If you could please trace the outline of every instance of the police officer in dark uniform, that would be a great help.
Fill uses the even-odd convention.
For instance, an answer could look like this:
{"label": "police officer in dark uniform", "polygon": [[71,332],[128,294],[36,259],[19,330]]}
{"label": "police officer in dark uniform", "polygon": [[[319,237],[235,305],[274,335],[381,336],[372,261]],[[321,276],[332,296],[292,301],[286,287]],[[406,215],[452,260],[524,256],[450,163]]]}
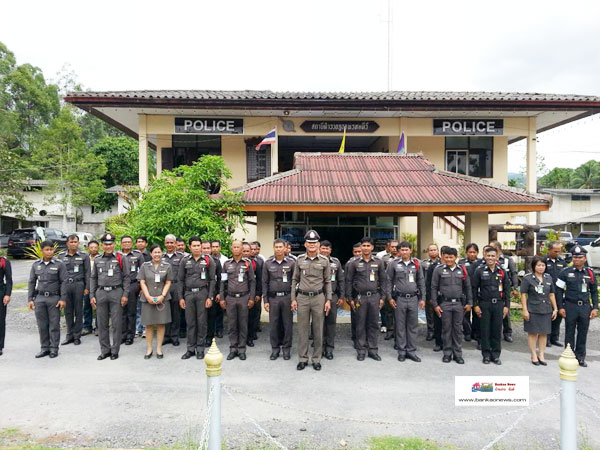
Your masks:
{"label": "police officer in dark uniform", "polygon": [[462,355],[462,340],[463,336],[462,327],[464,312],[470,310],[472,305],[472,290],[470,280],[465,267],[456,265],[457,251],[453,248],[447,248],[444,253],[444,263],[436,267],[433,273],[431,283],[432,300],[435,312],[442,320],[443,362],[448,363],[453,359],[459,364],[465,364]]}
{"label": "police officer in dark uniform", "polygon": [[441,260],[439,256],[439,251],[441,250],[443,256],[445,250],[449,247],[443,246],[438,250],[437,244],[429,244],[428,249],[429,259],[423,260],[422,264],[425,275],[426,295],[425,294],[426,304],[427,335],[426,340],[434,340],[434,344],[433,351],[436,352],[442,351],[443,347],[442,336],[442,323],[441,319],[433,310],[433,305],[431,291],[431,282],[434,270],[437,266],[441,264]]}
{"label": "police officer in dark uniform", "polygon": [[250,261],[255,275],[256,287],[254,303],[248,314],[248,329],[247,344],[250,348],[254,346],[254,340],[258,338],[257,332],[260,324],[260,316],[262,308],[259,300],[262,299],[262,280],[263,260],[259,257],[252,256],[252,249],[251,244],[247,242],[243,242],[242,256]]}
{"label": "police officer in dark uniform", "polygon": [[562,270],[556,282],[557,290],[557,304],[561,315],[565,320],[565,348],[568,343],[575,353],[581,367],[588,367],[585,361],[587,336],[590,320],[596,318],[598,313],[598,292],[596,280],[592,269],[585,266],[587,250],[580,246],[575,246],[571,251],[573,258],[573,265]]}
{"label": "police officer in dark uniform", "polygon": [[130,267],[130,286],[127,305],[123,308],[122,333],[122,343],[129,345],[133,344],[136,328],[136,319],[137,307],[140,294],[140,284],[137,278],[137,274],[141,266],[145,261],[144,255],[139,251],[133,249],[133,238],[128,235],[121,236],[121,254],[128,259]]}
{"label": "police officer in dark uniform", "polygon": [[[173,234],[169,234],[164,238],[165,252],[162,259],[170,264],[174,278],[171,284],[170,291],[170,299],[179,299],[179,289],[177,276],[181,262],[184,256],[181,252],[177,251],[177,239]],[[174,346],[179,346],[179,336],[181,325],[181,309],[178,301],[170,301],[171,313],[171,323],[166,325],[165,337],[162,345],[170,343]]]}
{"label": "police officer in dark uniform", "polygon": [[66,284],[67,272],[65,265],[58,259],[54,257],[54,243],[47,240],[40,243],[43,258],[35,261],[32,265],[28,283],[28,303],[30,311],[34,309],[40,338],[41,350],[35,357],[39,358],[47,356],[54,358],[58,356],[58,350],[60,339],[60,309],[64,308],[66,303],[63,299],[67,296],[67,288]]}
{"label": "police officer in dark uniform", "polygon": [[265,310],[269,313],[271,354],[270,359],[275,360],[279,357],[280,351],[283,350],[283,358],[288,361],[291,357],[291,351],[293,331],[293,316],[291,308],[291,288],[293,272],[295,267],[295,260],[285,256],[285,241],[281,239],[274,239],[274,255],[264,261],[262,277],[262,292]]}
{"label": "police officer in dark uniform", "polygon": [[248,334],[248,321],[249,309],[253,308],[256,289],[256,281],[253,267],[250,260],[242,257],[242,242],[236,240],[232,242],[231,247],[232,257],[225,262],[221,276],[220,295],[221,300],[220,304],[222,308],[226,308],[229,322],[229,331],[230,351],[226,360],[231,360],[238,356],[240,360],[246,360],[246,346]]}
{"label": "police officer in dark uniform", "polygon": [[[512,294],[517,295],[519,294],[518,290],[519,288],[518,273],[515,262],[508,256],[503,254],[501,244],[497,241],[493,241],[489,244],[497,249],[498,255],[498,263],[508,277],[511,287]],[[503,332],[504,340],[508,342],[513,342],[512,333],[512,328],[510,314],[509,312],[503,320]]]}
{"label": "police officer in dark uniform", "polygon": [[480,342],[484,364],[494,363],[500,365],[500,360],[502,331],[502,318],[509,313],[510,305],[510,284],[505,273],[497,263],[497,250],[493,247],[487,247],[484,251],[485,263],[478,265],[471,277],[474,306],[474,315],[480,319]]}
{"label": "police officer in dark uniform", "polygon": [[425,308],[425,281],[420,262],[415,258],[411,258],[412,246],[409,242],[405,241],[399,244],[400,257],[394,259],[387,267],[387,273],[391,286],[391,296],[389,302],[395,313],[395,325],[396,341],[398,349],[398,360],[403,361],[407,358],[417,362],[422,361],[416,354],[416,345],[418,326],[418,309]]}
{"label": "police officer in dark uniform", "polygon": [[[105,233],[101,239],[104,253],[95,258],[91,274],[90,285],[90,302],[96,310],[99,337],[101,352],[97,359],[102,360],[109,357],[112,361],[118,358],[121,343],[122,331],[122,318],[123,308],[128,302],[130,283],[130,269],[129,260],[121,254],[114,251],[115,236],[111,233]],[[109,319],[110,321],[110,333],[109,330]]]}
{"label": "police officer in dark uniform", "polygon": [[323,340],[323,356],[329,360],[333,359],[333,352],[336,334],[337,312],[338,308],[345,302],[345,273],[340,261],[331,255],[332,250],[332,246],[331,242],[327,240],[323,240],[320,244],[320,254],[329,259],[331,274],[331,282],[332,292],[331,311],[324,317]]}
{"label": "police officer in dark uniform", "polygon": [[11,295],[13,286],[12,271],[11,265],[7,258],[0,256],[0,357],[3,353],[5,341],[5,334],[6,326],[5,328],[7,310]]}
{"label": "police officer in dark uniform", "polygon": [[355,292],[354,302],[357,325],[356,330],[358,344],[357,359],[363,362],[366,353],[372,359],[381,362],[381,358],[378,354],[378,336],[379,332],[378,321],[379,313],[384,303],[384,299],[389,298],[390,288],[388,278],[383,261],[372,256],[373,244],[371,238],[365,236],[361,241],[361,256],[348,264],[348,270],[346,274],[346,292]]}
{"label": "police officer in dark uniform", "polygon": [[179,267],[178,278],[179,293],[178,297],[180,306],[185,312],[187,328],[187,351],[181,356],[184,360],[196,355],[197,359],[203,359],[205,342],[207,331],[207,312],[210,310],[215,293],[216,274],[216,264],[214,260],[209,254],[203,253],[202,241],[198,236],[192,236],[189,240],[189,246],[191,253],[183,258]]}
{"label": "police officer in dark uniform", "polygon": [[219,291],[220,287],[222,270],[222,266],[220,258],[214,255],[212,249],[212,241],[202,241],[202,255],[209,255],[215,263],[215,295],[212,302],[212,306],[207,310],[207,333],[205,343],[205,347],[210,347],[214,338],[219,336],[217,335],[218,313],[221,312],[221,318],[223,309],[219,305],[220,299]]}
{"label": "police officer in dark uniform", "polygon": [[[351,292],[345,292],[346,302],[350,308],[351,332],[351,338],[353,342],[353,347],[357,350],[356,335],[356,325],[355,306],[353,300],[355,294]],[[360,257],[361,253],[360,243],[355,243],[353,246],[353,256],[345,263],[344,268],[344,272],[346,275],[350,262],[359,257]]]}
{"label": "police officer in dark uniform", "polygon": [[[465,248],[466,257],[462,258],[457,263],[466,267],[472,285],[473,283],[473,276],[478,266],[485,263],[484,258],[478,258],[479,248],[476,243],[469,243]],[[464,340],[468,342],[474,339],[479,343],[480,329],[479,316],[470,310],[469,312],[465,312],[463,323],[463,330]]]}
{"label": "police officer in dark uniform", "polygon": [[[546,272],[552,277],[553,283],[556,283],[558,276],[563,269],[567,267],[567,264],[565,260],[559,256],[562,249],[562,244],[557,241],[553,241],[548,244],[548,251],[547,255],[543,260],[546,265]],[[553,345],[560,346],[564,345],[560,341],[560,327],[562,320],[562,316],[559,314],[552,322],[551,334],[548,338],[547,347],[551,347]]]}

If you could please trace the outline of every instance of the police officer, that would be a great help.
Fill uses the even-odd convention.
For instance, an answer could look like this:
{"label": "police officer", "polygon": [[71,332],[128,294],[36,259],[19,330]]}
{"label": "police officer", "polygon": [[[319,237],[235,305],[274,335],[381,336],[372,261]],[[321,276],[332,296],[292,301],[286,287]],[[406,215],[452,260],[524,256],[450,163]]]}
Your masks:
{"label": "police officer", "polygon": [[480,342],[483,360],[484,364],[494,363],[500,366],[500,362],[502,330],[502,319],[509,313],[510,305],[510,284],[504,271],[497,263],[497,250],[493,247],[487,247],[484,251],[485,263],[478,265],[471,277],[474,306],[474,315],[480,319]]}
{"label": "police officer", "polygon": [[[213,258],[208,254],[203,254],[201,238],[194,236],[189,238],[190,255],[184,257],[180,265],[178,274],[179,298],[180,307],[185,311],[187,328],[187,351],[182,355],[182,359],[188,359],[195,355],[199,359],[204,359],[204,349],[207,332],[207,312],[211,308],[215,290],[216,276],[216,264]],[[210,247],[206,248],[210,251]]]}
{"label": "police officer", "polygon": [[[351,338],[353,342],[353,347],[357,350],[356,335],[356,327],[355,306],[353,300],[355,294],[351,292],[345,292],[346,302],[350,308],[351,332]],[[361,244],[356,242],[353,246],[353,256],[345,263],[344,268],[344,273],[347,274],[348,266],[351,261],[361,256]]]}
{"label": "police officer", "polygon": [[[91,274],[90,287],[91,304],[97,311],[97,320],[101,353],[97,359],[102,360],[109,357],[113,360],[118,359],[122,334],[122,318],[123,308],[128,302],[130,283],[130,269],[129,260],[121,254],[114,251],[115,236],[111,233],[105,233],[101,238],[103,253],[95,258]],[[109,319],[110,321],[110,333],[109,330]]]}
{"label": "police officer", "polygon": [[444,252],[450,247],[443,246],[438,250],[437,244],[429,244],[428,249],[429,259],[423,262],[423,266],[427,267],[426,280],[426,318],[428,313],[428,306],[432,317],[431,319],[427,318],[428,328],[428,338],[429,336],[429,327],[431,322],[432,334],[430,339],[426,338],[426,340],[434,340],[434,344],[433,351],[436,352],[442,351],[443,347],[442,336],[442,324],[441,317],[434,312],[431,291],[431,281],[435,268],[442,263],[442,262],[439,256],[439,250],[444,256]]}
{"label": "police officer", "polygon": [[30,311],[34,309],[40,338],[41,350],[35,357],[40,358],[49,355],[51,359],[57,357],[60,338],[60,309],[64,308],[66,303],[63,299],[67,297],[67,288],[66,284],[67,274],[66,268],[60,260],[54,257],[54,245],[52,241],[47,240],[41,242],[40,246],[42,251],[43,258],[35,261],[31,268],[28,284],[28,304]]}
{"label": "police officer", "polygon": [[472,305],[472,291],[469,277],[466,268],[456,264],[457,252],[455,248],[447,248],[444,253],[444,263],[436,267],[432,275],[431,288],[432,300],[435,312],[442,320],[443,362],[448,363],[453,359],[459,364],[465,364],[462,355],[462,324],[465,311],[470,310]]}
{"label": "police officer", "polygon": [[[184,254],[176,250],[177,246],[177,238],[172,234],[167,234],[164,240],[165,252],[163,256],[163,260],[171,265],[172,271],[174,278],[171,284],[170,291],[170,298],[175,299],[179,298],[179,290],[177,276],[181,262],[184,256]],[[171,313],[171,323],[167,325],[163,345],[170,343],[174,346],[179,346],[179,336],[181,325],[181,317],[182,311],[178,301],[170,301]]]}
{"label": "police officer", "polygon": [[79,251],[79,238],[77,234],[70,234],[67,239],[67,250],[59,253],[58,258],[65,266],[67,270],[67,295],[62,299],[66,301],[65,312],[64,310],[67,329],[66,339],[60,345],[66,345],[73,343],[78,346],[81,342],[83,318],[83,296],[89,294],[90,264],[89,254]]}
{"label": "police officer", "polygon": [[133,344],[136,330],[136,319],[137,309],[140,293],[140,284],[137,278],[137,274],[141,266],[145,261],[144,255],[139,251],[133,249],[133,238],[127,234],[121,237],[121,253],[123,257],[128,259],[130,268],[130,286],[127,305],[123,308],[122,333],[122,343],[129,345]]}
{"label": "police officer", "polygon": [[400,257],[393,260],[387,267],[387,273],[391,286],[390,304],[394,311],[395,317],[395,325],[396,341],[398,349],[398,361],[403,361],[408,358],[416,362],[422,361],[416,354],[416,345],[418,326],[418,309],[425,308],[425,281],[420,262],[415,258],[411,258],[412,246],[409,242],[405,241],[399,244]]}
{"label": "police officer", "polygon": [[221,318],[222,316],[222,309],[219,304],[220,298],[219,292],[221,280],[222,266],[220,259],[212,254],[212,245],[211,241],[202,241],[202,254],[210,256],[215,264],[215,285],[214,296],[211,307],[207,311],[207,330],[205,343],[204,347],[210,347],[216,335],[216,329],[218,316],[218,312],[221,312]]}
{"label": "police officer", "polygon": [[[562,249],[562,244],[557,241],[553,241],[548,244],[548,251],[547,255],[543,260],[546,265],[546,269],[545,273],[547,273],[552,277],[553,283],[556,283],[558,276],[563,269],[567,267],[567,264],[565,260],[559,256]],[[560,346],[564,345],[560,341],[560,327],[562,320],[562,316],[558,315],[555,320],[552,321],[551,330],[551,334],[547,342],[547,347],[551,347],[553,345]]]}
{"label": "police officer", "polygon": [[262,298],[262,277],[263,261],[261,258],[253,256],[252,248],[251,244],[247,242],[243,242],[242,247],[242,256],[250,261],[255,275],[256,288],[253,306],[249,311],[248,316],[248,327],[247,344],[250,348],[254,346],[254,340],[258,338],[257,333],[260,322],[260,315],[262,308],[260,301]]}
{"label": "police officer", "polygon": [[308,364],[309,330],[312,318],[312,330],[314,336],[312,362],[313,368],[318,371],[322,368],[320,363],[323,349],[323,331],[324,315],[328,314],[331,308],[332,293],[331,288],[331,272],[329,261],[323,256],[318,253],[320,237],[316,230],[310,230],[304,235],[306,252],[297,258],[292,280],[291,302],[292,310],[297,310],[297,314],[299,341],[298,345],[299,361],[296,370],[303,370]]}
{"label": "police officer", "polygon": [[[485,263],[484,258],[478,258],[479,248],[476,243],[469,243],[465,248],[466,257],[462,258],[457,263],[466,267],[472,285],[473,283],[473,275],[478,266]],[[466,312],[463,321],[463,330],[464,340],[468,342],[474,339],[479,343],[480,330],[479,317],[473,311]]]}
{"label": "police officer", "polygon": [[220,306],[228,311],[230,352],[226,360],[231,360],[238,356],[240,360],[246,360],[246,346],[248,334],[248,321],[249,309],[253,308],[256,289],[256,281],[253,267],[250,260],[242,257],[242,242],[237,240],[232,242],[231,247],[232,257],[225,262],[221,276],[220,295]]}
{"label": "police officer", "polygon": [[[507,275],[509,279],[512,294],[517,295],[519,294],[518,290],[519,286],[517,269],[514,260],[508,256],[503,254],[501,244],[497,241],[493,241],[489,244],[497,249],[498,255],[498,263]],[[504,340],[508,342],[513,342],[512,333],[512,328],[510,314],[507,314],[503,321],[503,332]]]}
{"label": "police officer", "polygon": [[[427,248],[428,258],[422,260],[421,265],[423,273],[426,279],[426,289],[430,284],[429,268],[434,263],[439,264],[439,250],[437,245],[432,243]],[[434,340],[434,316],[437,317],[434,313],[429,294],[427,289],[424,297],[426,301],[425,309],[427,326],[426,340],[429,341]],[[440,338],[440,351],[441,349],[441,336]]]}
{"label": "police officer", "polygon": [[144,236],[140,235],[135,238],[135,245],[137,250],[142,253],[144,259],[144,263],[152,260],[152,258],[150,254],[147,249],[148,243],[146,236]]}
{"label": "police officer", "polygon": [[295,262],[292,258],[285,256],[285,240],[276,238],[273,245],[274,255],[267,259],[263,265],[262,282],[262,292],[265,311],[269,312],[271,354],[269,359],[276,360],[282,350],[284,359],[289,361],[291,351],[293,331],[293,317],[291,307],[291,288]]}
{"label": "police officer", "polygon": [[556,282],[557,289],[557,302],[561,316],[565,319],[565,348],[568,343],[574,351],[581,367],[588,367],[585,361],[587,336],[590,320],[598,316],[598,293],[596,281],[592,269],[585,267],[587,250],[580,246],[575,246],[571,251],[573,258],[573,266],[563,269],[560,273]]}
{"label": "police officer", "polygon": [[[83,320],[82,331],[81,335],[84,336],[91,334],[95,331],[97,336],[97,327],[95,323],[98,322],[93,320],[93,310],[90,301],[89,290],[88,293],[84,294],[83,301]],[[90,265],[90,277],[94,259],[99,253],[99,242],[95,240],[90,240],[87,245],[87,252],[89,257]]]}
{"label": "police officer", "polygon": [[340,261],[336,258],[331,256],[332,248],[331,242],[327,240],[323,240],[320,244],[320,254],[328,259],[330,264],[332,293],[331,310],[324,318],[323,341],[323,356],[329,360],[333,359],[333,352],[336,334],[337,310],[345,301],[345,273]]}
{"label": "police officer", "polygon": [[[219,259],[220,263],[220,269],[229,258],[221,253],[221,246],[220,241],[216,240],[211,240],[211,253],[215,259]],[[215,325],[215,329],[214,334],[218,338],[223,338],[223,333],[224,328],[223,319],[224,313],[223,309],[219,306],[216,310]],[[220,303],[220,296],[217,288],[216,300]],[[217,268],[217,273],[219,276],[218,281],[218,285],[216,285],[220,287],[220,272]],[[210,331],[210,324],[209,329]]]}
{"label": "police officer", "polygon": [[7,310],[11,295],[13,283],[12,276],[12,270],[10,262],[4,257],[0,257],[0,356],[2,355],[5,341],[5,326]]}
{"label": "police officer", "polygon": [[385,299],[389,297],[390,290],[388,277],[385,271],[385,265],[381,259],[374,258],[371,253],[374,247],[371,238],[364,236],[361,240],[361,256],[349,263],[346,275],[346,292],[355,292],[354,302],[357,325],[356,329],[358,345],[357,354],[357,359],[363,362],[366,353],[372,359],[380,362],[381,358],[378,354],[378,318]]}
{"label": "police officer", "polygon": [[[388,340],[395,339],[395,331],[394,310],[391,305],[386,299],[380,312],[381,318],[381,325],[382,323],[381,332],[386,334],[383,340]],[[391,240],[389,244],[389,251],[384,254],[381,258],[385,265],[386,269],[393,260],[399,256],[399,241],[395,240]]]}

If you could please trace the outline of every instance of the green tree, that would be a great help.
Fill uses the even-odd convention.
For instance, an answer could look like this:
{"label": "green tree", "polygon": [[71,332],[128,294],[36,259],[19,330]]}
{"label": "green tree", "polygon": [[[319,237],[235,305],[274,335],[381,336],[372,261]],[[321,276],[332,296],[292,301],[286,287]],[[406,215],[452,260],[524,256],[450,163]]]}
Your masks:
{"label": "green tree", "polygon": [[593,160],[590,160],[580,166],[574,171],[571,184],[571,187],[578,189],[589,189],[600,188],[600,163]]}
{"label": "green tree", "polygon": [[567,188],[571,187],[571,180],[573,176],[574,170],[569,168],[554,168],[544,176],[538,179],[538,188]]}
{"label": "green tree", "polygon": [[127,137],[103,137],[92,149],[96,156],[103,160],[107,168],[107,172],[104,178],[106,187],[111,187],[117,185],[136,185],[138,182],[138,142],[131,138]]}
{"label": "green tree", "polygon": [[[181,166],[171,171],[163,171],[160,177],[152,181],[148,191],[143,193],[141,199],[135,203],[130,211],[123,215],[108,219],[106,228],[118,236],[125,234],[138,235],[146,235],[150,242],[162,242],[166,234],[172,233],[187,240],[190,236],[197,235],[204,239],[219,239],[225,248],[229,245],[233,231],[241,225],[244,217],[241,194],[227,190],[226,180],[231,177],[231,173],[220,156],[204,156],[190,166]],[[219,195],[212,195],[216,187],[221,189]]]}

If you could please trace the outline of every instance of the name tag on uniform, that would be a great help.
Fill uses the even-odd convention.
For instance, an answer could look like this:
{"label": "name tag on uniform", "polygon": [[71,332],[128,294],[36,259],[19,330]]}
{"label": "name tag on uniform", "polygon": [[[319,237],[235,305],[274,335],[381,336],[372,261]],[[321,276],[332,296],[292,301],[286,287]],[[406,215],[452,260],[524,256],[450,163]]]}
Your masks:
{"label": "name tag on uniform", "polygon": [[413,273],[411,271],[409,274],[409,281],[410,283],[414,283],[415,282],[415,278]]}
{"label": "name tag on uniform", "polygon": [[372,269],[369,276],[369,280],[372,282],[376,281],[375,280],[375,274],[373,270]]}
{"label": "name tag on uniform", "polygon": [[501,283],[498,285],[499,292],[503,292],[503,287]]}
{"label": "name tag on uniform", "polygon": [[587,293],[587,283],[584,282],[582,285],[581,290],[582,293]]}
{"label": "name tag on uniform", "polygon": [[160,275],[159,273],[155,273],[154,278],[155,283],[159,283],[160,281]]}
{"label": "name tag on uniform", "polygon": [[221,274],[221,281],[228,281],[228,274],[225,272]]}
{"label": "name tag on uniform", "polygon": [[78,273],[79,271],[79,267],[80,266],[76,265],[74,267],[74,273]]}
{"label": "name tag on uniform", "polygon": [[543,286],[541,285],[539,285],[535,287],[536,292],[539,294],[543,294]]}
{"label": "name tag on uniform", "polygon": [[135,272],[136,269],[135,264],[132,264],[131,268],[131,272]]}
{"label": "name tag on uniform", "polygon": [[203,271],[201,273],[201,279],[204,280],[206,279],[206,273],[207,272]]}
{"label": "name tag on uniform", "polygon": [[112,277],[114,274],[114,270],[113,268],[109,268],[107,272],[107,276]]}
{"label": "name tag on uniform", "polygon": [[286,282],[287,284],[288,280],[287,272],[283,272],[282,280],[285,284]]}
{"label": "name tag on uniform", "polygon": [[244,280],[244,274],[243,269],[240,269],[238,276],[238,282],[243,282]]}
{"label": "name tag on uniform", "polygon": [[334,273],[332,273],[331,277],[331,281],[335,282],[336,280],[336,274]]}

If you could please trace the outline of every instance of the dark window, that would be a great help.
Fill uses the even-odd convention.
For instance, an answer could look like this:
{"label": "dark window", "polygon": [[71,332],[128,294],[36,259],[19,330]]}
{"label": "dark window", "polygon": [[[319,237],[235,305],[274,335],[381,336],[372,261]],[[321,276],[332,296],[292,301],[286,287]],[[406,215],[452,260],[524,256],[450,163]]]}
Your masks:
{"label": "dark window", "polygon": [[251,141],[246,142],[247,179],[248,183],[267,177],[271,175],[271,145],[263,145],[258,151],[255,149],[258,142]]}
{"label": "dark window", "polygon": [[575,195],[571,195],[571,200],[574,201],[589,201],[591,197],[588,195],[581,195],[573,194]]}
{"label": "dark window", "polygon": [[181,165],[190,165],[204,155],[221,155],[221,136],[197,135],[172,135],[172,149],[163,148],[163,169],[168,169],[177,167]]}
{"label": "dark window", "polygon": [[483,178],[491,178],[493,175],[493,137],[448,137],[445,139],[446,157],[446,170],[452,172]]}

